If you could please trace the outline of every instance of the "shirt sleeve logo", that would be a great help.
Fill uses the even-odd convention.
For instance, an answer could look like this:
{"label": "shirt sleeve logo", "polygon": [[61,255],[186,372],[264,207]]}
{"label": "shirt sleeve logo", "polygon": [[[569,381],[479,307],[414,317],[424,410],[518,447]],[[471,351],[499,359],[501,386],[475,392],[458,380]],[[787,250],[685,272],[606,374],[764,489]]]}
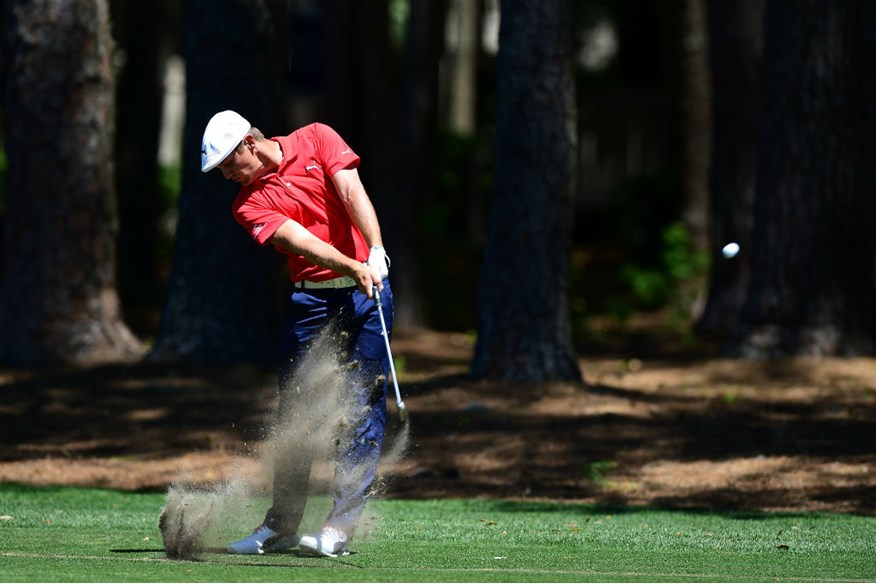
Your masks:
{"label": "shirt sleeve logo", "polygon": [[266,225],[265,223],[257,223],[252,226],[252,238],[256,238]]}

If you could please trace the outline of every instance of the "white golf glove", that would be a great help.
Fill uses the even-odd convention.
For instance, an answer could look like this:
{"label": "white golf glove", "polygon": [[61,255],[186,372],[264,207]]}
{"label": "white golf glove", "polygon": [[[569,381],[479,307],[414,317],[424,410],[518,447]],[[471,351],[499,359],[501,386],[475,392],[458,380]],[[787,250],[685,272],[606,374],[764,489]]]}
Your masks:
{"label": "white golf glove", "polygon": [[389,268],[391,263],[389,258],[386,254],[384,248],[380,246],[371,247],[369,257],[366,263],[369,266],[375,269],[381,280],[389,276]]}

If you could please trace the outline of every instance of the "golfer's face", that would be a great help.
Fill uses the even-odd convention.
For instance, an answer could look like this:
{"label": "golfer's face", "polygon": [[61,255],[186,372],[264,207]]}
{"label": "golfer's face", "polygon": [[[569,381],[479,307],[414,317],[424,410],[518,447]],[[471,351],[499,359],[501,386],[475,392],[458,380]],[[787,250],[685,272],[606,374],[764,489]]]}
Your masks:
{"label": "golfer's face", "polygon": [[253,178],[254,165],[257,160],[250,160],[249,152],[249,151],[242,142],[238,147],[234,149],[218,167],[222,173],[224,178],[243,185],[248,184]]}

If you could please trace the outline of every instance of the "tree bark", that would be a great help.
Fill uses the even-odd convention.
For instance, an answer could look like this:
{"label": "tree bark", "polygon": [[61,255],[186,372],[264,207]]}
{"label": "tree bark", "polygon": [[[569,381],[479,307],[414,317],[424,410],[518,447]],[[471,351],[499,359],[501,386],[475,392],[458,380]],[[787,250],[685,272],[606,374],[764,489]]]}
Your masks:
{"label": "tree bark", "polygon": [[529,2],[522,0],[504,0],[501,5],[500,46],[497,65],[496,185],[491,206],[489,230],[478,288],[478,337],[472,371],[474,377],[521,382],[580,380],[581,376],[571,338],[569,294],[572,200],[576,143],[576,125],[574,31],[571,5],[568,0]]}
{"label": "tree bark", "polygon": [[[750,276],[753,211],[756,175],[763,47],[763,0],[710,0],[708,10],[710,57],[712,84],[712,151],[711,155],[709,225],[711,268],[709,278],[708,295],[703,315],[697,324],[698,333],[711,337],[728,339],[738,324]],[[743,252],[728,262],[721,254],[722,247],[729,242],[738,242]]]}
{"label": "tree bark", "polygon": [[268,136],[289,133],[282,116],[282,92],[285,57],[284,26],[285,4],[280,0],[186,0],[183,7],[184,49],[187,71],[186,123],[183,140],[183,181],[171,278],[159,333],[149,359],[156,361],[181,361],[214,364],[241,362],[272,362],[276,358],[279,318],[283,305],[282,292],[291,288],[278,267],[281,257],[273,249],[257,246],[232,218],[231,205],[238,188],[215,171],[205,174],[200,171],[200,152],[203,130],[212,115],[227,108],[237,111]]}
{"label": "tree bark", "polygon": [[861,80],[873,75],[873,55],[862,54],[862,4],[856,0],[786,2],[767,0],[761,147],[759,151],[750,288],[741,321],[740,338],[733,344],[734,353],[746,357],[771,357],[793,355],[852,355],[873,353],[876,330],[876,293],[873,280],[872,216],[865,211],[872,208],[872,186],[865,179],[871,172],[863,155],[869,140],[863,122],[866,103],[872,96],[861,93]]}
{"label": "tree bark", "polygon": [[122,320],[116,288],[116,256],[117,218],[113,186],[113,127],[114,105],[111,38],[107,0],[79,1],[14,0],[6,2],[4,57],[7,63],[5,80],[6,150],[9,162],[3,212],[2,247],[4,274],[0,290],[0,362],[27,367],[91,363],[135,357],[142,348]]}

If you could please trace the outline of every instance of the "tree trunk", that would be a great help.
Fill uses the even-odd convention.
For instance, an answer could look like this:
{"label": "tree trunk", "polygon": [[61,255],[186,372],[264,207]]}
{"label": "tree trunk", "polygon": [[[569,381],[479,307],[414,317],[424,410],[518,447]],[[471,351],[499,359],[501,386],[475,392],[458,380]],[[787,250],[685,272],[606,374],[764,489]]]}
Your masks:
{"label": "tree trunk", "polygon": [[694,245],[697,251],[705,251],[708,247],[708,174],[710,162],[711,124],[709,112],[711,97],[709,73],[707,64],[708,46],[706,28],[706,0],[683,0],[683,25],[684,35],[682,48],[684,77],[683,85],[684,131],[682,182],[685,204],[684,221],[692,233]]}
{"label": "tree trunk", "polygon": [[183,361],[204,363],[267,362],[275,360],[283,292],[290,288],[279,276],[280,255],[270,248],[257,246],[233,219],[230,208],[238,188],[216,171],[205,174],[200,171],[200,150],[203,130],[212,115],[227,108],[237,111],[268,136],[289,133],[282,120],[282,92],[285,52],[284,24],[285,4],[280,0],[187,0],[184,5],[184,54],[187,70],[187,115],[183,141],[183,181],[171,279],[158,337],[149,358],[158,361]]}
{"label": "tree trunk", "polygon": [[326,24],[326,49],[329,69],[325,98],[328,121],[362,157],[362,172],[366,188],[378,207],[383,205],[383,197],[392,200],[381,187],[389,181],[388,175],[393,171],[387,153],[392,142],[395,105],[395,56],[390,47],[388,0],[374,0],[364,3],[353,0],[327,0],[324,8]]}
{"label": "tree trunk", "polygon": [[863,155],[868,139],[862,120],[865,104],[873,96],[860,93],[861,80],[873,75],[873,55],[861,54],[862,24],[860,1],[852,0],[786,2],[768,0],[766,9],[762,136],[759,150],[751,283],[734,352],[744,357],[767,357],[791,355],[848,355],[872,353],[876,331],[876,295],[874,291],[871,237],[873,217],[867,214],[873,195],[865,178],[870,172]]}
{"label": "tree trunk", "polygon": [[159,211],[158,188],[158,153],[164,91],[164,74],[167,61],[175,44],[170,35],[177,31],[172,18],[174,0],[164,0],[149,3],[114,0],[111,4],[118,40],[124,59],[118,75],[118,103],[116,153],[116,180],[120,220],[118,285],[128,322],[142,333],[148,332],[149,313],[160,305],[161,292],[158,285],[158,231]]}
{"label": "tree trunk", "polygon": [[862,127],[865,135],[860,164],[862,168],[860,182],[862,191],[872,194],[866,198],[866,206],[861,209],[870,227],[866,231],[868,236],[867,243],[869,262],[868,272],[870,277],[870,286],[876,290],[876,230],[871,227],[876,224],[876,196],[871,195],[876,192],[876,101],[872,98],[876,93],[876,76],[872,72],[876,59],[876,6],[871,2],[865,4],[861,24],[863,28],[862,43],[860,54],[865,56],[865,72],[860,76],[861,82],[860,90],[865,97],[863,105]]}
{"label": "tree trunk", "polygon": [[333,74],[329,76],[327,103],[330,122],[362,156],[361,175],[379,217],[385,246],[392,262],[390,277],[395,295],[395,328],[417,328],[424,324],[419,264],[421,259],[417,219],[428,195],[430,180],[422,174],[432,135],[426,131],[426,125],[433,113],[437,82],[435,32],[443,30],[443,0],[411,3],[403,54],[403,75],[398,75],[398,53],[390,44],[388,0],[364,3],[353,0],[331,0],[327,5],[328,54]]}
{"label": "tree trunk", "polygon": [[479,16],[478,3],[467,0],[451,0],[448,19],[448,46],[446,84],[448,88],[448,127],[455,134],[468,137],[472,136],[476,129],[477,78]]}
{"label": "tree trunk", "polygon": [[399,139],[395,146],[397,150],[394,169],[395,196],[392,204],[385,206],[384,236],[392,253],[394,268],[393,286],[398,292],[398,300],[395,305],[397,327],[402,328],[414,328],[423,326],[425,320],[423,302],[423,272],[419,267],[423,257],[420,222],[423,213],[435,196],[435,143],[437,132],[437,104],[439,65],[443,44],[443,24],[446,17],[445,2],[437,1],[412,3],[403,55],[399,105]]}
{"label": "tree trunk", "polygon": [[[709,215],[711,268],[706,307],[697,327],[698,333],[717,338],[729,338],[738,322],[750,277],[749,266],[751,259],[754,202],[763,45],[763,0],[710,0],[708,11],[711,74],[712,78],[712,155],[710,175],[711,194]],[[743,251],[729,262],[721,254],[722,247],[729,242],[737,242]]]}
{"label": "tree trunk", "polygon": [[569,0],[530,2],[523,0],[503,0],[501,7],[500,44],[497,66],[496,170],[489,231],[478,289],[478,339],[471,373],[476,377],[523,382],[581,380],[580,372],[571,338],[569,295],[569,278],[576,133],[574,26]]}
{"label": "tree trunk", "polygon": [[[709,244],[709,224],[708,217],[711,122],[710,109],[711,93],[708,64],[708,45],[706,29],[706,0],[682,0],[678,5],[681,35],[678,50],[680,58],[681,122],[680,182],[683,204],[682,219],[691,236],[691,252],[698,254],[706,254]],[[690,280],[678,282],[676,292],[683,301],[689,316],[694,321],[702,315],[706,300],[705,273],[694,272]]]}
{"label": "tree trunk", "polygon": [[15,0],[5,3],[6,115],[6,150],[9,162],[3,214],[2,245],[4,276],[0,289],[0,360],[12,365],[33,367],[115,360],[138,355],[142,348],[121,319],[115,280],[117,220],[113,188],[113,131],[114,95],[108,9],[106,0],[76,1]]}

